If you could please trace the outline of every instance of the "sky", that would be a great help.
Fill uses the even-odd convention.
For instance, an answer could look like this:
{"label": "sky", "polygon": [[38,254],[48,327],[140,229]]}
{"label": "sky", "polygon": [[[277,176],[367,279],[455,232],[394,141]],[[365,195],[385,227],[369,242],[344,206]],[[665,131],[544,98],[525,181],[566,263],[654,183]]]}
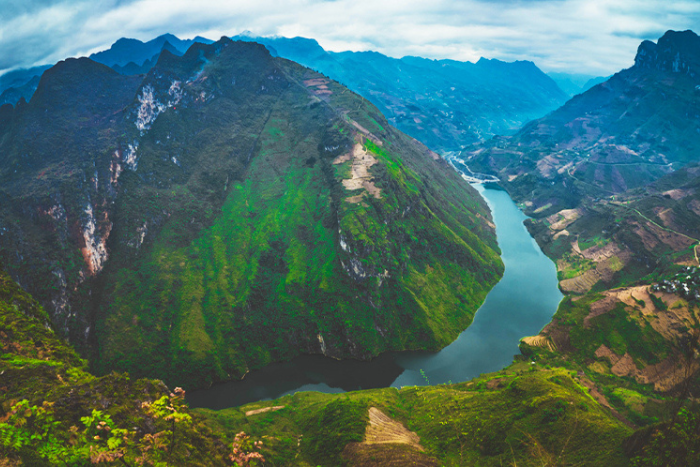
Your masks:
{"label": "sky", "polygon": [[106,49],[120,37],[130,37],[146,41],[168,32],[184,39],[200,35],[214,40],[248,31],[255,36],[302,36],[316,39],[327,51],[374,50],[393,57],[412,55],[438,59],[446,58],[464,61],[475,61],[482,57],[504,60],[531,60],[543,70],[604,76],[631,66],[639,43],[645,39],[656,41],[666,31],[691,29],[700,33],[700,0],[320,0],[0,0],[0,74],[14,68],[54,63],[65,58],[81,56]]}

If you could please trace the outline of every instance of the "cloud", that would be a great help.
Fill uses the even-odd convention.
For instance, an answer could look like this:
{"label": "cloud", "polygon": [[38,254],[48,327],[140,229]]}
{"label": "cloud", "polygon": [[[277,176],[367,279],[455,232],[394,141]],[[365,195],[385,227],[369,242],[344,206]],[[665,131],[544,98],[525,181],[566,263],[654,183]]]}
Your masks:
{"label": "cloud", "polygon": [[396,57],[410,55],[475,61],[481,56],[506,60],[531,60],[545,70],[606,75],[631,65],[639,42],[644,39],[655,40],[668,29],[700,29],[700,2],[689,0],[662,2],[655,0],[435,0],[428,2],[421,0],[294,0],[282,2],[271,0],[214,0],[208,2],[184,0],[5,0],[0,25],[0,70],[57,61],[66,57],[83,55],[107,48],[120,37],[133,37],[146,41],[168,31],[184,38],[202,35],[213,39],[247,30],[256,35],[304,36],[314,38],[327,50],[374,50]]}

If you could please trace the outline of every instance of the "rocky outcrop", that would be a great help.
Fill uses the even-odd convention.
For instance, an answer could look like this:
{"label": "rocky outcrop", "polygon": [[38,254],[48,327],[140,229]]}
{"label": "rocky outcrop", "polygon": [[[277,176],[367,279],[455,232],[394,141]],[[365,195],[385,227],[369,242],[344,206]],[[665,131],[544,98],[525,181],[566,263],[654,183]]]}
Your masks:
{"label": "rocky outcrop", "polygon": [[694,77],[698,74],[700,62],[700,37],[692,31],[688,30],[682,32],[668,31],[655,43],[647,40],[640,44],[635,60],[635,66],[644,69],[651,69],[675,73],[684,73]]}

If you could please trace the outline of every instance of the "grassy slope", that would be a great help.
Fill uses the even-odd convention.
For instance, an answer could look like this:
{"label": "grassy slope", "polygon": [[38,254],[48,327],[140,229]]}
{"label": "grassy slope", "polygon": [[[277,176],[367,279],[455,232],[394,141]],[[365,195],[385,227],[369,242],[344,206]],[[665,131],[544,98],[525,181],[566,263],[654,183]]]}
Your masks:
{"label": "grassy slope", "polygon": [[[351,452],[342,453],[345,443],[362,440],[369,407],[376,407],[417,433],[427,455],[437,459],[439,465],[540,465],[545,464],[626,465],[627,461],[622,451],[622,440],[632,432],[612,417],[591,398],[569,371],[528,368],[528,364],[520,363],[501,372],[483,376],[467,383],[422,387],[391,388],[334,395],[315,393],[299,393],[279,399],[218,411],[196,409],[210,418],[213,429],[244,430],[258,437],[265,436],[267,459],[277,465],[340,465],[344,459],[352,464],[356,461]],[[393,453],[394,445],[379,445],[374,452],[374,465],[383,465]],[[246,411],[275,406],[285,406],[279,410],[246,416]]]}

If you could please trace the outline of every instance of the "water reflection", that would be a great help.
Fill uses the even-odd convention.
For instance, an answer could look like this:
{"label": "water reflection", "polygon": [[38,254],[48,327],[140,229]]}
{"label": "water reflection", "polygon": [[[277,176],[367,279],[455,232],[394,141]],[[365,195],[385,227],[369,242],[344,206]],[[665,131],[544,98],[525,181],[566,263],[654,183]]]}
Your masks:
{"label": "water reflection", "polygon": [[474,185],[487,201],[492,211],[505,267],[504,277],[492,290],[476,314],[472,325],[459,336],[457,340],[439,352],[416,352],[386,353],[369,362],[349,360],[338,361],[320,356],[302,356],[285,363],[274,364],[249,374],[244,380],[218,384],[209,389],[193,392],[187,396],[191,406],[218,409],[240,405],[251,402],[276,398],[299,391],[317,391],[331,393],[392,386],[396,387],[466,381],[480,374],[497,371],[511,363],[513,356],[519,353],[518,344],[521,337],[537,334],[550,320],[562,298],[559,290],[555,266],[541,251],[522,223],[526,218],[505,191]]}

